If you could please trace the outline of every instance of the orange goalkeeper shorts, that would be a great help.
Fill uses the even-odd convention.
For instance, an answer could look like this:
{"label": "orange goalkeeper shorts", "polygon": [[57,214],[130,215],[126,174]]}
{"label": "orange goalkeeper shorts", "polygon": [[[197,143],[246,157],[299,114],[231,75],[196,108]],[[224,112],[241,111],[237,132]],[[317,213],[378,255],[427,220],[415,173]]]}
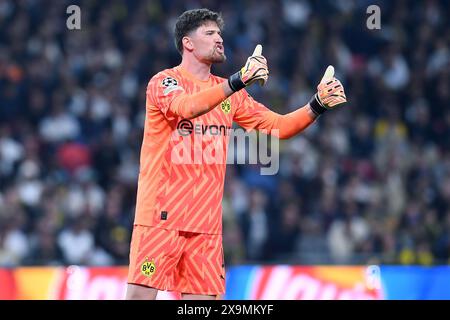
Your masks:
{"label": "orange goalkeeper shorts", "polygon": [[222,234],[207,234],[179,231],[139,225],[135,225],[133,231],[130,250],[130,261],[128,273],[128,283],[151,287],[161,290],[176,291],[181,293],[211,295],[220,295],[225,293],[225,274],[222,241]]}

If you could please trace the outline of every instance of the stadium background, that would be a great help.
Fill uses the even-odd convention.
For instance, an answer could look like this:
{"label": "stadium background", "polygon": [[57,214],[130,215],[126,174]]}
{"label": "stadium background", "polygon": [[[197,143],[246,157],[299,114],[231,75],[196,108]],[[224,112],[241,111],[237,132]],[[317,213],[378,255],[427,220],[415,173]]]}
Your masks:
{"label": "stadium background", "polygon": [[[422,284],[434,274],[443,286],[450,275],[446,268],[400,268],[408,265],[425,266],[447,265],[450,257],[450,54],[449,1],[422,1],[228,1],[220,4],[214,1],[73,1],[0,0],[0,267],[0,297],[18,297],[11,293],[22,285],[24,276],[42,280],[74,273],[62,266],[78,265],[87,267],[114,266],[118,269],[79,269],[95,274],[101,270],[121,276],[127,263],[131,227],[133,219],[140,146],[143,128],[145,88],[150,77],[161,70],[178,64],[180,60],[173,43],[172,29],[177,16],[186,9],[205,7],[222,12],[225,21],[224,40],[228,61],[212,70],[224,77],[236,71],[258,43],[263,44],[264,54],[269,61],[270,77],[266,88],[252,87],[250,91],[255,98],[279,113],[286,113],[307,102],[327,65],[332,64],[346,89],[348,105],[324,115],[301,135],[281,143],[280,172],[274,176],[261,176],[257,165],[228,165],[223,205],[225,258],[229,272],[230,295],[236,297],[245,287],[235,288],[230,279],[243,279],[255,287],[255,273],[276,273],[279,267],[291,265],[290,272],[337,284],[342,281],[353,288],[356,283],[367,283],[367,265],[382,265],[380,283],[400,289],[404,272]],[[68,30],[66,8],[73,3],[81,7],[81,30]],[[368,30],[366,7],[376,3],[381,9],[381,30]],[[401,289],[417,298],[429,298],[431,290],[417,287]],[[331,265],[355,265],[358,274],[347,278],[345,270]],[[48,269],[22,269],[28,266],[55,267]],[[329,265],[328,269],[314,269],[314,265]],[[391,298],[386,292],[378,297]]]}

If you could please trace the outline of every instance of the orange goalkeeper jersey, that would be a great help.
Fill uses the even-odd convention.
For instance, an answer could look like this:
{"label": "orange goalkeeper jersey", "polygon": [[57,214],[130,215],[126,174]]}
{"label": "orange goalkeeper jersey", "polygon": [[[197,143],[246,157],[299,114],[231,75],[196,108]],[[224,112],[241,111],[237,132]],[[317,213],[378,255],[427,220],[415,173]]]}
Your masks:
{"label": "orange goalkeeper jersey", "polygon": [[221,206],[226,166],[226,157],[232,122],[235,121],[244,128],[248,130],[255,128],[268,130],[277,129],[276,114],[250,97],[245,89],[233,94],[209,112],[189,120],[177,114],[173,101],[181,96],[188,96],[212,87],[226,80],[211,74],[207,81],[201,81],[180,66],[171,69],[167,69],[155,75],[148,83],[146,95],[146,112],[144,133],[140,158],[140,170],[138,184],[135,224],[184,231],[213,234],[222,234],[222,213]]}

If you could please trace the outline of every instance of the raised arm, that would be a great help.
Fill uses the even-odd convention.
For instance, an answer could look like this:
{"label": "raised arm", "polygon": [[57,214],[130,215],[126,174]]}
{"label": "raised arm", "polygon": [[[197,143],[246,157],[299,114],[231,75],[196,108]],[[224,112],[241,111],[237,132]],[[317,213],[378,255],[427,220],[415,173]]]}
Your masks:
{"label": "raised arm", "polygon": [[178,85],[177,80],[163,74],[161,74],[151,80],[147,89],[147,94],[151,102],[162,110],[167,117],[170,114],[179,116],[188,119],[192,119],[210,111],[232,94],[258,81],[262,86],[267,80],[268,74],[267,61],[261,54],[262,47],[259,44],[255,49],[254,53],[248,58],[246,64],[237,72],[229,77],[228,81],[216,85],[212,87],[193,94],[186,93],[183,87]]}
{"label": "raised arm", "polygon": [[318,92],[312,97],[309,103],[286,115],[281,115],[270,110],[247,94],[243,95],[240,106],[236,112],[234,120],[243,127],[248,130],[254,129],[263,130],[268,134],[272,134],[282,139],[287,139],[301,132],[309,126],[320,115],[326,111],[346,102],[346,97],[341,82],[334,77],[334,70],[332,66],[329,66],[317,88]]}

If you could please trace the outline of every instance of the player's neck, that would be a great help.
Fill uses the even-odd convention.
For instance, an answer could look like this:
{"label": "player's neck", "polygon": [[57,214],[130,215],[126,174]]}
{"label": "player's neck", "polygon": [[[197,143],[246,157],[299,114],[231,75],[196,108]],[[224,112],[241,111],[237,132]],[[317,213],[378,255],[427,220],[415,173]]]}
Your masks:
{"label": "player's neck", "polygon": [[200,62],[198,60],[192,61],[194,60],[184,57],[180,65],[182,68],[191,74],[196,78],[202,81],[206,81],[209,79],[210,75],[211,65]]}

